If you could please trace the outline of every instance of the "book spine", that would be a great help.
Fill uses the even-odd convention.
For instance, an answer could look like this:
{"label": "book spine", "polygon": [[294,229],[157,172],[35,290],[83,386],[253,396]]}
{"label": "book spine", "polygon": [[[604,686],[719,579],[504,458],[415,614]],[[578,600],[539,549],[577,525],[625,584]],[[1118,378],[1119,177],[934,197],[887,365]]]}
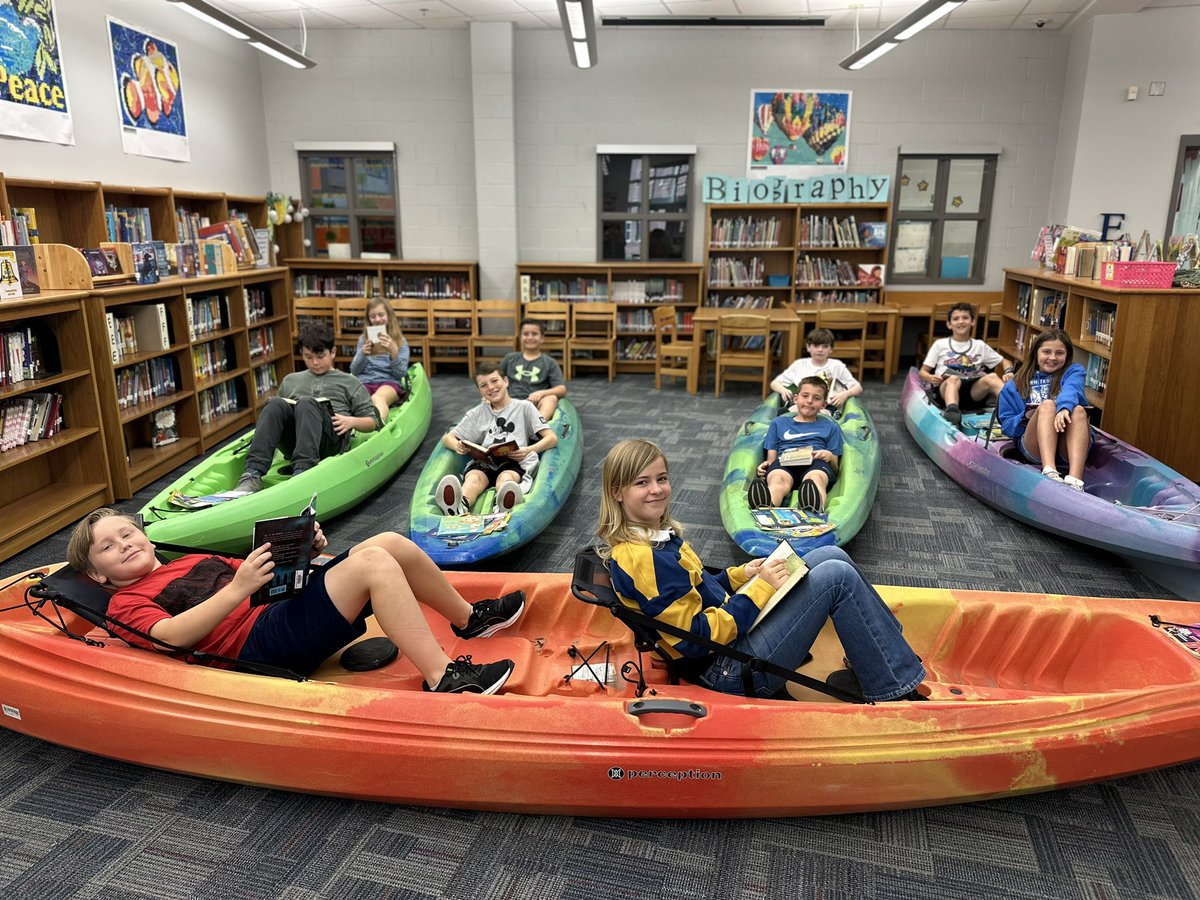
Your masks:
{"label": "book spine", "polygon": [[161,349],[166,349],[170,347],[170,342],[168,318],[167,310],[165,304],[156,304],[160,332],[161,344]]}

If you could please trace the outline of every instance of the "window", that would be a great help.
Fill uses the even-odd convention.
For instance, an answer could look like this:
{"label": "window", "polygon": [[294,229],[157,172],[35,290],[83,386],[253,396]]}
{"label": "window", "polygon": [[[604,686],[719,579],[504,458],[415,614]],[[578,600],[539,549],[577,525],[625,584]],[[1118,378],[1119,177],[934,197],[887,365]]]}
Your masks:
{"label": "window", "polygon": [[303,201],[311,213],[305,221],[305,234],[311,241],[312,253],[318,257],[329,257],[334,244],[334,255],[358,257],[364,252],[386,253],[399,259],[400,252],[396,194],[395,159],[393,152],[338,152],[300,151],[300,160]]}
{"label": "window", "polygon": [[598,153],[599,218],[597,258],[601,261],[669,261],[687,260],[691,254],[688,232],[694,147],[685,152],[641,153]]}
{"label": "window", "polygon": [[984,282],[988,231],[997,158],[997,154],[950,155],[900,154],[898,164],[898,194],[895,204],[891,243],[889,284],[980,284]]}

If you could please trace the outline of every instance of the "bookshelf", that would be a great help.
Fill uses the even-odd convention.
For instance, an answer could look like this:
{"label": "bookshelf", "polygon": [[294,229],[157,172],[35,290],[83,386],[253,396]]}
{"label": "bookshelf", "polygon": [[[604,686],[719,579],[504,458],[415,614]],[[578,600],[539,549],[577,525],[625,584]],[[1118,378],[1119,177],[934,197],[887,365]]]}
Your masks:
{"label": "bookshelf", "polygon": [[681,333],[689,334],[693,331],[692,316],[700,304],[703,266],[694,263],[646,262],[610,262],[606,263],[520,263],[517,268],[521,306],[541,300],[553,300],[569,302],[610,301],[617,305],[617,372],[652,372],[654,368],[654,343],[653,310],[656,305],[671,305],[675,307]]}
{"label": "bookshelf", "polygon": [[995,348],[1010,361],[1023,360],[1034,335],[1061,323],[1075,347],[1074,360],[1087,371],[1086,391],[1089,402],[1101,410],[1100,427],[1172,466],[1192,480],[1200,479],[1200,422],[1190,412],[1194,407],[1189,378],[1176,376],[1193,370],[1194,349],[1200,342],[1200,290],[1157,290],[1111,288],[1091,279],[1057,275],[1042,269],[1006,269],[999,338]]}
{"label": "bookshelf", "polygon": [[113,494],[106,462],[105,440],[89,349],[87,307],[90,302],[87,292],[44,290],[41,294],[0,304],[0,333],[28,332],[35,336],[44,364],[41,377],[0,384],[0,403],[21,402],[40,394],[61,394],[60,408],[65,427],[56,434],[0,452],[0,559],[6,559],[77,520],[89,511],[112,501]]}
{"label": "bookshelf", "polygon": [[[357,302],[381,295],[393,301],[418,300],[429,302],[436,315],[438,300],[477,300],[478,263],[474,261],[442,261],[287,258],[289,302],[296,311],[297,324],[304,319],[326,321],[333,330],[338,348],[335,363],[343,368],[349,365],[361,326],[356,324]],[[282,253],[289,234],[295,234],[295,229],[287,225],[288,230],[276,230]],[[414,344],[412,362],[421,361],[418,346]],[[407,336],[413,329],[402,320],[401,327]],[[412,336],[422,338],[427,335],[423,332]],[[339,307],[345,311],[344,317],[338,313]]]}
{"label": "bookshelf", "polygon": [[[791,302],[798,304],[854,304],[883,302],[885,290],[881,279],[887,267],[887,248],[866,246],[860,236],[860,227],[868,223],[890,223],[890,206],[886,203],[855,203],[851,204],[709,204],[706,208],[704,306],[735,308],[772,308]],[[879,284],[861,282],[878,274]]]}

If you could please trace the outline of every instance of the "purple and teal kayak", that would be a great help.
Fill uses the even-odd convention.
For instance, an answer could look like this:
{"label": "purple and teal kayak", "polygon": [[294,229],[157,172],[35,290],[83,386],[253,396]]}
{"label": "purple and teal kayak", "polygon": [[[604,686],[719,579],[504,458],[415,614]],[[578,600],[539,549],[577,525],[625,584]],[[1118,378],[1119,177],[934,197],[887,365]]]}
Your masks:
{"label": "purple and teal kayak", "polygon": [[1162,586],[1189,600],[1200,600],[1200,487],[1158,460],[1098,428],[1084,475],[1085,492],[1077,492],[1064,484],[1043,477],[1037,467],[1023,463],[1013,441],[1003,436],[990,438],[991,414],[966,414],[960,427],[953,427],[929,399],[913,368],[903,389],[902,406],[906,427],[923,451],[954,481],[985,503],[1028,525],[1111,552],[1122,558]]}

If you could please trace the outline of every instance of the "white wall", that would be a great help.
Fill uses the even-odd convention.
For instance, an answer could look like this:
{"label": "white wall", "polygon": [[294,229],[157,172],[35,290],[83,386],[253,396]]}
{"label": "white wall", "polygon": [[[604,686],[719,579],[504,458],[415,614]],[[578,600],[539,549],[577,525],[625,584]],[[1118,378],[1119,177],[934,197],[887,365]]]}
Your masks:
{"label": "white wall", "polygon": [[[1200,133],[1200,62],[1200,7],[1148,9],[1135,15],[1105,16],[1094,20],[1081,101],[1078,137],[1071,147],[1073,155],[1065,219],[1072,225],[1099,227],[1101,212],[1125,213],[1124,228],[1136,239],[1147,228],[1155,239],[1161,237],[1165,226],[1180,135]],[[1160,97],[1148,97],[1150,81],[1166,81],[1166,94]],[[1138,85],[1140,98],[1133,102],[1125,100],[1127,87]]]}
{"label": "white wall", "polygon": [[[283,67],[247,45],[195,20],[168,3],[143,0],[57,0],[55,6],[76,144],[70,146],[0,137],[0,169],[5,175],[44,179],[99,181],[119,185],[159,186],[259,195],[269,189],[264,148],[266,133],[259,64]],[[181,163],[124,154],[121,146],[119,112],[105,15],[163,36],[178,47],[191,162]]]}
{"label": "white wall", "polygon": [[[1064,37],[1038,32],[937,31],[923,34],[860,72],[847,72],[836,64],[851,48],[848,32],[810,33],[793,30],[600,30],[598,67],[584,72],[569,66],[561,33],[522,31],[518,35],[518,188],[521,256],[529,260],[595,260],[596,144],[697,144],[697,173],[744,176],[752,90],[757,88],[848,89],[853,91],[849,159],[851,172],[894,174],[900,144],[951,150],[968,144],[1001,146],[987,268],[989,289],[1001,286],[1003,265],[1021,264],[1046,212],[1055,156],[1068,44]],[[693,260],[702,259],[703,219],[693,220]]]}
{"label": "white wall", "polygon": [[[314,70],[298,71],[282,66],[263,70],[263,89],[267,114],[267,148],[272,188],[298,197],[301,188],[295,141],[393,141],[397,150],[402,255],[410,259],[478,259],[469,30],[310,31],[306,54],[319,63]],[[278,35],[291,46],[300,46],[295,32]]]}

